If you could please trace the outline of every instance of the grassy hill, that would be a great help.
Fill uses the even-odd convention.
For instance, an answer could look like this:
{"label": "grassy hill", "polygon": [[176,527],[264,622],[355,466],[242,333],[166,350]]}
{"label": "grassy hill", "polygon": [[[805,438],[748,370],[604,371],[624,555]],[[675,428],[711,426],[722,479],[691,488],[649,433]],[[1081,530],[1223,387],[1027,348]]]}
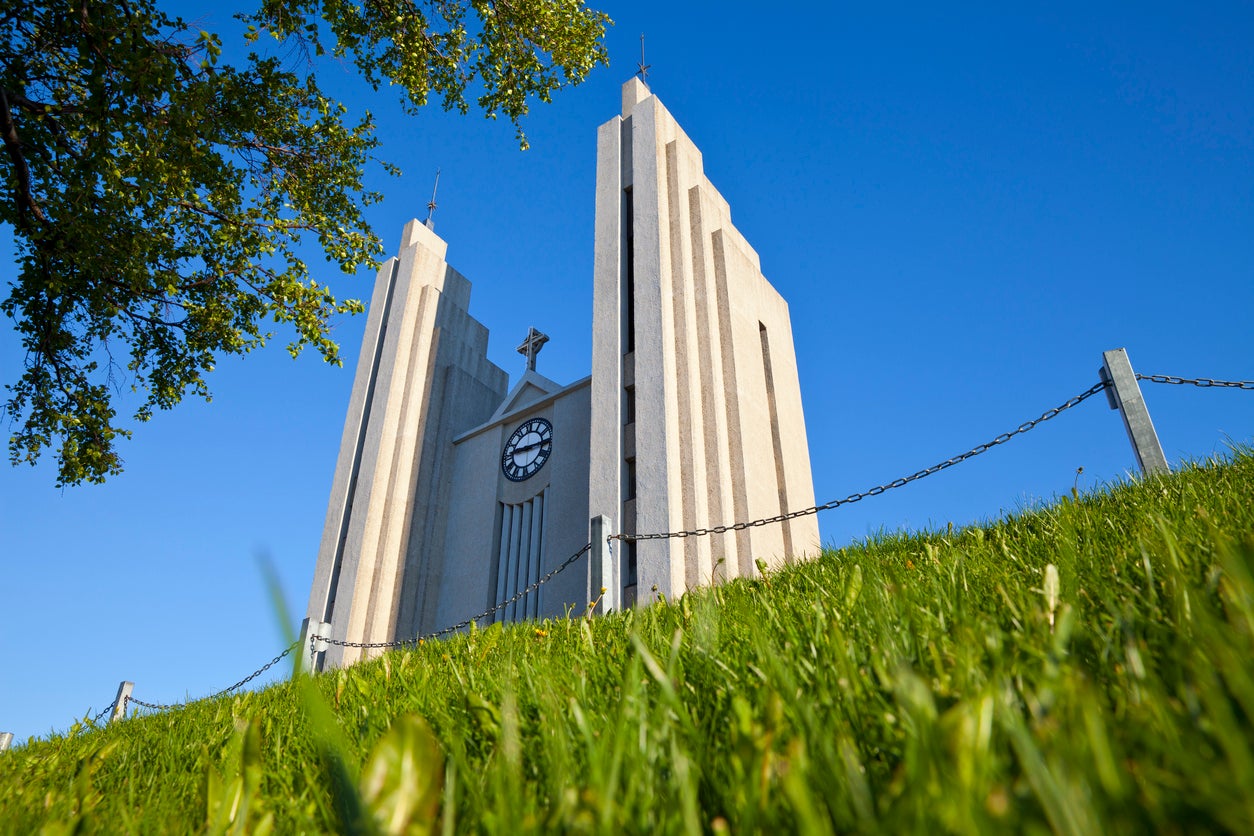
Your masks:
{"label": "grassy hill", "polygon": [[1246,449],[1229,462],[1196,467],[1166,479],[1126,485],[979,528],[879,538],[752,581],[738,581],[629,613],[486,629],[317,677],[123,722],[99,730],[87,726],[0,755],[0,830],[14,832],[324,832],[638,832],[1056,831],[1069,833],[1254,832],[1254,456]]}

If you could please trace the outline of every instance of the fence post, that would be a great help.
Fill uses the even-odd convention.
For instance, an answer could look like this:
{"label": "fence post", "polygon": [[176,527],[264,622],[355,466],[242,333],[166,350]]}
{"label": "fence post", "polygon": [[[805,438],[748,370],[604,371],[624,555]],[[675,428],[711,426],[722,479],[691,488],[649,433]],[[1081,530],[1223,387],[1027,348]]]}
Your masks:
{"label": "fence post", "polygon": [[116,720],[125,718],[127,703],[133,691],[134,683],[130,681],[122,681],[119,686],[109,721],[111,723]]}
{"label": "fence post", "polygon": [[1143,473],[1150,476],[1170,473],[1169,468],[1138,383],[1125,349],[1120,348],[1103,352],[1103,365],[1100,371],[1101,379],[1110,384],[1107,395],[1111,408],[1119,410],[1138,463]]}
{"label": "fence post", "polygon": [[300,633],[300,645],[298,649],[301,671],[305,673],[313,673],[321,667],[315,654],[324,653],[330,646],[321,639],[315,641],[313,649],[310,648],[310,636],[315,635],[323,637],[329,636],[331,627],[330,623],[311,619],[307,617],[302,621]]}
{"label": "fence post", "polygon": [[14,734],[8,732],[0,733],[0,752],[6,751],[10,748]]}
{"label": "fence post", "polygon": [[621,584],[619,574],[619,563],[608,537],[613,531],[612,519],[604,515],[598,515],[590,520],[590,594],[594,600],[600,595],[600,603],[596,610],[601,614],[620,609]]}

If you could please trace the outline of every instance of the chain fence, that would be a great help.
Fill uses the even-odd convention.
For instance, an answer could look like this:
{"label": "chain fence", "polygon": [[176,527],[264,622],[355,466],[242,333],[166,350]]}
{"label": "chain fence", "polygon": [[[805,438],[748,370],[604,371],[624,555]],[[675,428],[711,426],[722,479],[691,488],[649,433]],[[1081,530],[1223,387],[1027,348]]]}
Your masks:
{"label": "chain fence", "polygon": [[[247,676],[229,686],[200,699],[205,700],[215,699],[231,693],[241,688],[268,670],[294,651],[301,643],[298,639],[285,648],[282,652]],[[153,710],[167,710],[184,708],[188,703],[163,704],[146,702],[129,695],[124,697],[123,714],[129,709],[130,704]]]}
{"label": "chain fence", "polygon": [[[608,536],[607,541],[619,540],[625,542],[673,539],[719,534],[778,523],[836,508],[901,487],[947,469],[999,446],[1076,406],[1113,385],[1108,381],[1101,381],[1041,415],[968,450],[931,466],[872,488],[818,505],[757,520],[678,531],[640,534],[617,533]],[[506,600],[474,616],[432,633],[401,640],[374,642],[356,642],[310,633],[308,645],[312,657],[318,642],[340,647],[364,649],[386,649],[412,646],[459,631],[508,607],[535,591],[572,565],[593,547],[590,541],[545,575]],[[1208,378],[1189,378],[1165,375],[1146,375],[1137,373],[1135,377],[1139,381],[1175,385],[1189,385],[1202,388],[1225,388],[1254,390],[1254,381],[1246,380],[1231,381]],[[269,661],[244,678],[202,699],[216,699],[238,690],[277,664],[301,645],[299,638]],[[128,695],[123,697],[121,715],[125,716],[131,705],[157,711],[186,708],[187,703],[164,704],[147,702]],[[90,719],[93,726],[117,707],[116,699]]]}
{"label": "chain fence", "polygon": [[316,643],[320,641],[330,645],[352,648],[373,649],[396,648],[413,645],[458,631],[509,606],[534,591],[570,566],[583,555],[591,550],[592,544],[589,542],[548,573],[510,598],[478,614],[451,626],[432,633],[401,640],[377,642],[357,642],[335,639],[310,633],[309,648],[312,655],[315,651]]}
{"label": "chain fence", "polygon": [[91,720],[91,725],[98,725],[100,721],[107,713],[111,712],[116,705],[116,700],[108,705],[94,716]]}
{"label": "chain fence", "polygon": [[[379,642],[350,642],[312,633],[309,637],[309,648],[312,655],[317,642],[346,647],[378,649],[408,646],[456,632],[515,603],[549,581],[574,563],[591,549],[590,541],[548,573],[510,598],[468,619],[433,633],[399,641]],[[210,700],[225,696],[241,688],[264,673],[289,655],[303,643],[298,638],[272,659],[247,676],[232,684],[199,700]],[[125,716],[132,705],[138,707],[155,711],[165,711],[185,708],[188,703],[165,704],[148,702],[125,694],[120,715]],[[91,719],[91,725],[99,725],[101,719],[114,710],[117,704],[114,700]]]}
{"label": "chain fence", "polygon": [[981,454],[1022,434],[1076,406],[1109,386],[1108,382],[1103,381],[1096,384],[1042,415],[965,452],[914,473],[851,495],[807,508],[748,522],[741,522],[705,528],[658,533],[640,534],[615,534],[610,537],[627,542],[680,538],[718,534],[787,521],[860,501],[865,498],[881,494],[942,471]]}
{"label": "chain fence", "polygon": [[[626,542],[681,538],[719,534],[783,522],[860,501],[866,497],[875,496],[937,473],[998,446],[1075,406],[1110,386],[1110,382],[1102,381],[1042,415],[963,453],[912,474],[849,496],[807,508],[752,521],[679,531],[642,534],[619,533],[609,537]],[[1164,375],[1145,375],[1137,373],[1136,380],[1177,385],[1191,385],[1204,388],[1217,387],[1254,390],[1254,381],[1232,381],[1207,378],[1188,378]]]}
{"label": "chain fence", "polygon": [[1247,380],[1237,381],[1219,380],[1207,378],[1188,378],[1164,375],[1144,375],[1137,373],[1136,379],[1156,383],[1179,385],[1190,385],[1202,388],[1210,388],[1215,387],[1254,390],[1254,381]]}

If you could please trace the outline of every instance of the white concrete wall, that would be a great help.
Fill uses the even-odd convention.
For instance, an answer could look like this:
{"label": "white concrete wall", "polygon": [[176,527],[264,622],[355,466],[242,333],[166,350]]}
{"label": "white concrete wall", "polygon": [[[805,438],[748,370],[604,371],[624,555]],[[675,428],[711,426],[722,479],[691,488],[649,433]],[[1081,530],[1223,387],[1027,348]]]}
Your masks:
{"label": "white concrete wall", "polygon": [[623,122],[617,116],[597,129],[597,149],[592,328],[594,336],[592,348],[591,401],[597,405],[590,414],[590,439],[589,500],[590,516],[605,515],[621,530],[622,392],[622,356],[624,343],[622,309],[622,275],[625,268],[622,215],[623,191],[623,173],[621,165]]}
{"label": "white concrete wall", "polygon": [[[444,262],[447,244],[415,220],[406,225],[399,256],[379,272],[342,441],[309,608],[310,617],[332,622],[332,638],[361,642],[387,641],[412,634],[413,626],[423,621],[431,585],[438,586],[440,539],[446,507],[438,499],[449,467],[448,452],[455,431],[484,421],[504,396],[509,377],[486,359],[487,331],[467,314],[470,284]],[[332,647],[326,654],[327,665],[349,664],[361,655],[356,649]]]}
{"label": "white concrete wall", "polygon": [[[812,479],[787,305],[762,274],[757,255],[732,224],[727,203],[704,175],[701,153],[656,98],[635,78],[623,87],[623,115],[603,125],[599,131],[594,309],[593,461],[599,464],[616,454],[618,469],[634,448],[637,484],[636,500],[614,505],[609,481],[600,471],[593,475],[593,513],[606,513],[630,527],[633,508],[635,533],[689,529],[763,518],[814,505]],[[817,520],[808,518],[708,537],[638,543],[638,601],[652,600],[653,589],[670,597],[716,578],[756,574],[755,558],[774,563],[817,550]],[[623,335],[626,226],[633,230],[635,352],[626,358],[635,386],[635,421],[618,451],[614,433],[624,420],[614,394],[630,383],[618,364],[627,346]],[[632,191],[633,218],[621,218],[622,191]],[[769,352],[769,370],[764,358],[763,329]]]}

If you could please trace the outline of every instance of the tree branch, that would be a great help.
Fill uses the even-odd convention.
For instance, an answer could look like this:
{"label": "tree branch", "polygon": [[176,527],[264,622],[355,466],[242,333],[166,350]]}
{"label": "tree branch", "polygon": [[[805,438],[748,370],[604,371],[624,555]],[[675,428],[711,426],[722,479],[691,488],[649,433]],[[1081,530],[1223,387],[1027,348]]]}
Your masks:
{"label": "tree branch", "polygon": [[0,132],[16,173],[18,182],[17,204],[23,227],[26,225],[26,217],[28,210],[41,223],[47,223],[46,217],[34,199],[31,188],[31,174],[21,144],[9,105],[9,91],[0,88]]}

